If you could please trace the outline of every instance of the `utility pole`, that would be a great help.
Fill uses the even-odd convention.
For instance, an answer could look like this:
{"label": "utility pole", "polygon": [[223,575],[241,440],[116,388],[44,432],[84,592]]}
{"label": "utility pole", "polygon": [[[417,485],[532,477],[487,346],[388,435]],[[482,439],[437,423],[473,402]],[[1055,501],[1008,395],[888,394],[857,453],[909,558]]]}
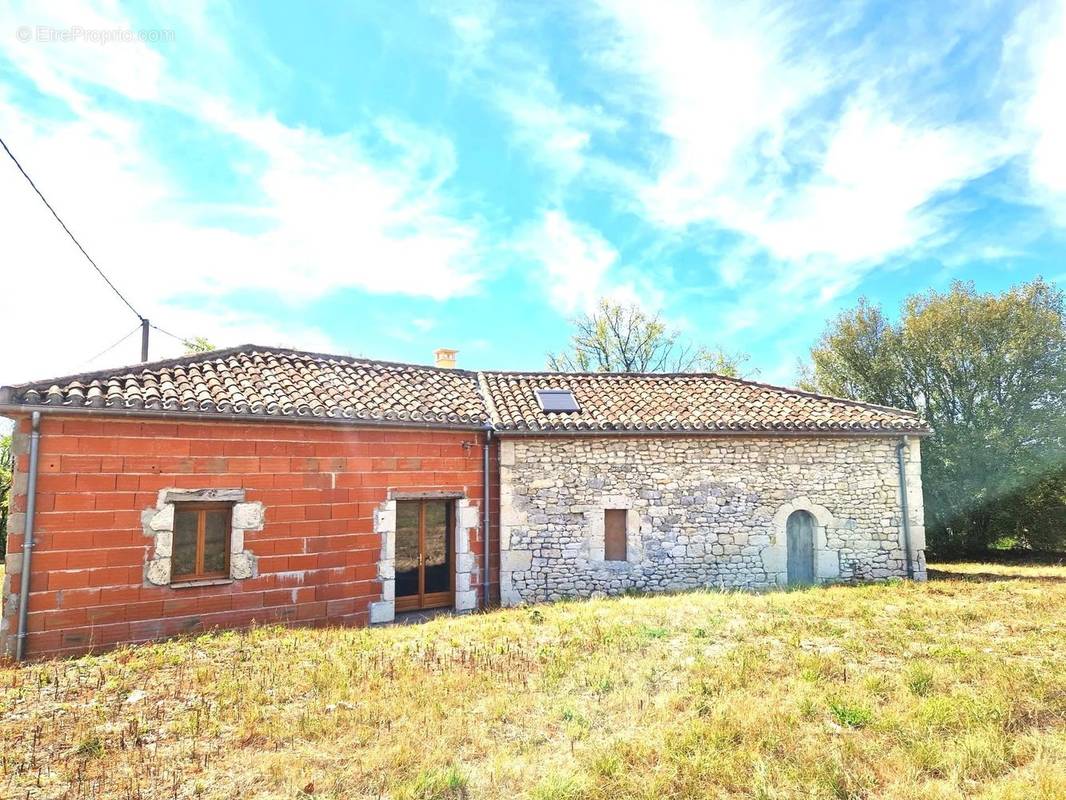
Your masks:
{"label": "utility pole", "polygon": [[149,361],[148,355],[149,349],[149,328],[150,324],[148,319],[141,317],[141,363]]}

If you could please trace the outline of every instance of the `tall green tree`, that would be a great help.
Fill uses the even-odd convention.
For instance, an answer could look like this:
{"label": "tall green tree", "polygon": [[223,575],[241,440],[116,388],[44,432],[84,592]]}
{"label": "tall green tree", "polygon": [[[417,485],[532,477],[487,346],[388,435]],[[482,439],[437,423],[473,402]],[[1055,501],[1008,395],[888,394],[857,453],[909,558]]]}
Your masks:
{"label": "tall green tree", "polygon": [[216,349],[215,345],[210,342],[206,337],[197,336],[181,341],[185,348],[185,355],[192,355],[212,351]]}
{"label": "tall green tree", "polygon": [[916,410],[932,425],[936,433],[923,445],[923,480],[930,547],[939,554],[979,552],[1003,537],[1034,547],[1066,547],[1063,509],[1066,502],[1066,320],[1062,291],[1039,278],[999,294],[980,294],[971,283],[955,283],[947,293],[932,291],[907,298],[897,323],[890,322],[880,308],[864,300],[832,321],[812,352],[804,383],[815,391]]}
{"label": "tall green tree", "polygon": [[748,356],[729,354],[719,349],[706,348],[684,340],[679,331],[670,328],[658,314],[650,315],[638,306],[617,304],[603,298],[594,313],[584,314],[572,320],[573,331],[568,351],[548,355],[547,360],[549,370],[561,372],[675,372],[710,371],[737,377]]}

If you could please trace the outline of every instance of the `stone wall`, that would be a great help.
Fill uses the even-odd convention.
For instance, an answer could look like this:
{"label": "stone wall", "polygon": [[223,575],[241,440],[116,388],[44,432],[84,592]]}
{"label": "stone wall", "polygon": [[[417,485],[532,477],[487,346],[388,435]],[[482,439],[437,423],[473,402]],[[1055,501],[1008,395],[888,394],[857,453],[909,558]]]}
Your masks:
{"label": "stone wall", "polygon": [[[501,600],[504,605],[637,590],[665,590],[704,587],[763,588],[787,583],[785,526],[790,513],[803,509],[815,516],[815,572],[817,581],[878,579],[906,575],[896,447],[900,439],[887,437],[624,437],[512,438],[501,441]],[[905,456],[911,523],[912,562],[917,579],[925,578],[919,439],[908,438]],[[627,509],[627,561],[604,561],[604,509]]]}

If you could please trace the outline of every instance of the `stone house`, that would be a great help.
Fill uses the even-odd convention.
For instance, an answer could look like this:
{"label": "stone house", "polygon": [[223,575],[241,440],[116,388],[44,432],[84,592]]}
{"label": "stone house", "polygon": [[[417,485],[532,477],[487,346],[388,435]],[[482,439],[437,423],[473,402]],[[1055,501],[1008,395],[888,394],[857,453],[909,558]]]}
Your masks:
{"label": "stone house", "polygon": [[0,413],[15,419],[16,457],[0,638],[0,653],[21,657],[70,654],[191,632],[261,623],[358,625],[391,621],[402,612],[444,607],[462,610],[636,590],[718,587],[762,588],[793,583],[925,576],[919,441],[929,431],[914,414],[708,374],[632,375],[477,372],[454,369],[454,351],[438,351],[438,367],[425,367],[249,345],[187,357],[0,388]]}
{"label": "stone house", "polygon": [[[713,375],[563,375],[487,373],[482,378],[500,443],[500,596],[504,605],[592,594],[704,587],[766,588],[794,583],[878,579],[896,576],[925,577],[920,438],[929,431],[912,413]],[[535,400],[538,388],[547,385],[570,389],[579,411],[546,414]]]}

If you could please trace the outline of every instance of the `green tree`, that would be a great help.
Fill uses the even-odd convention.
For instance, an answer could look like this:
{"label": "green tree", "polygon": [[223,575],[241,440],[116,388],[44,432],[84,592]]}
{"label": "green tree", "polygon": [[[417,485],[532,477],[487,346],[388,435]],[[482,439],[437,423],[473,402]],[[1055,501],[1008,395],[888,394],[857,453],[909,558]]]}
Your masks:
{"label": "green tree", "polygon": [[955,283],[947,293],[930,292],[909,297],[903,305],[899,321],[891,324],[880,309],[864,300],[832,321],[812,353],[803,384],[825,393],[916,410],[933,426],[935,433],[923,446],[923,478],[930,547],[936,554],[975,553],[1004,538],[1032,547],[1066,547],[1063,508],[1066,497],[1066,321],[1063,292],[1040,278],[998,294],[981,294],[970,283]]}
{"label": "green tree", "polygon": [[12,482],[13,466],[12,435],[0,436],[0,561],[5,560],[7,535],[7,528],[9,513],[10,493]]}
{"label": "green tree", "polygon": [[199,353],[209,352],[218,349],[207,338],[200,336],[187,339],[182,342],[185,348],[185,355],[193,355]]}
{"label": "green tree", "polygon": [[742,364],[747,360],[748,355],[733,355],[720,350],[705,348],[683,340],[678,331],[670,329],[661,319],[659,314],[649,315],[638,306],[617,304],[603,299],[594,313],[582,315],[572,320],[573,331],[569,351],[547,356],[549,370],[561,372],[672,372],[711,371],[730,376],[739,376]]}

